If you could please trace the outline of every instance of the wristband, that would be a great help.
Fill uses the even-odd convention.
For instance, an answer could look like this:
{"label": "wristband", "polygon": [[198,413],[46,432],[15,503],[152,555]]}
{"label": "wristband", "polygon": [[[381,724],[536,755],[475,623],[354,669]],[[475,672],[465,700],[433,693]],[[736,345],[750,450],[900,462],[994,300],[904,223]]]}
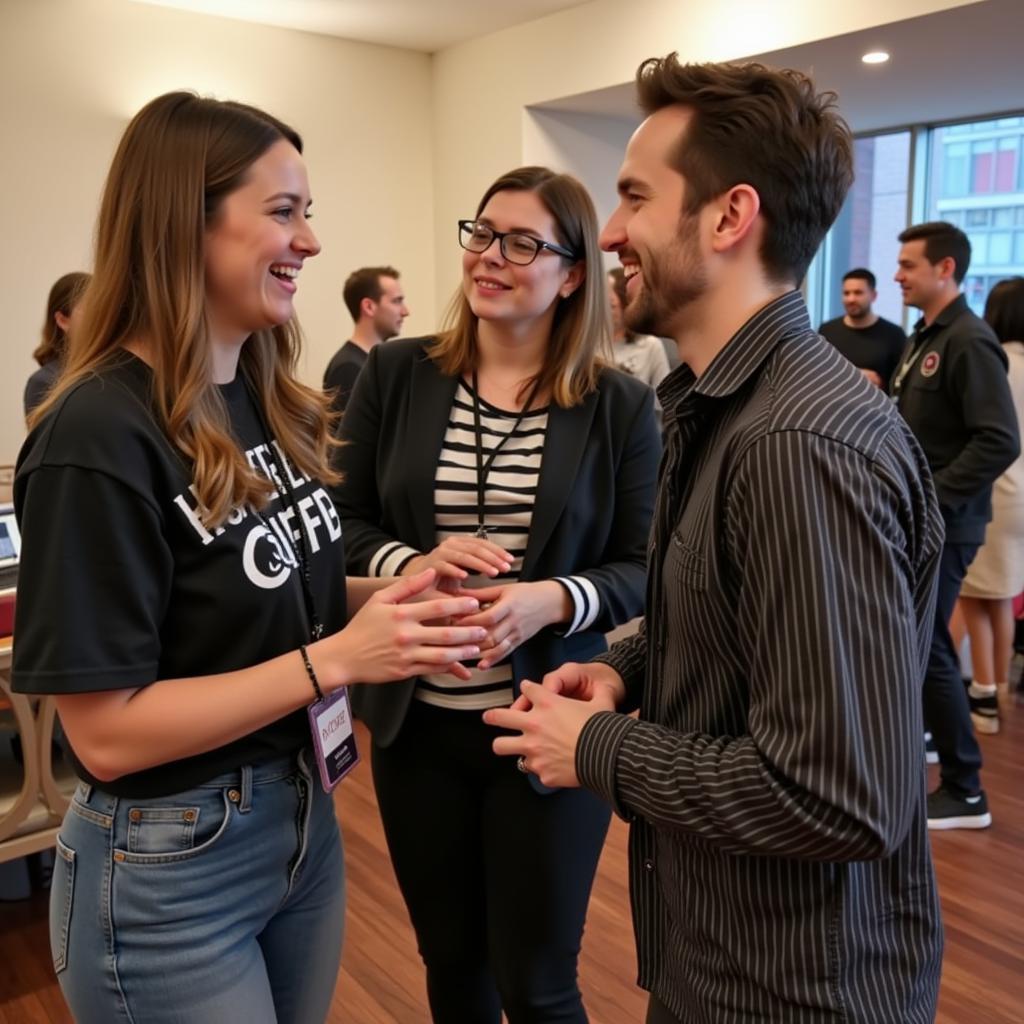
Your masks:
{"label": "wristband", "polygon": [[307,649],[305,644],[300,644],[299,648],[305,667],[306,671],[316,695],[317,701],[324,701],[324,696],[308,654]]}

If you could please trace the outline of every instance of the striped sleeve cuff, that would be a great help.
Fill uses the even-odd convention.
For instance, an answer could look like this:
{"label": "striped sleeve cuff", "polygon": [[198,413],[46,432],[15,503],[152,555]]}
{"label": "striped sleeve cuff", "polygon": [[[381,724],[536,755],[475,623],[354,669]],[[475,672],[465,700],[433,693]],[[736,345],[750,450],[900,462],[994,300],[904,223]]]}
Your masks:
{"label": "striped sleeve cuff", "polygon": [[619,816],[628,821],[633,820],[633,815],[619,803],[616,781],[616,765],[618,752],[626,736],[637,724],[634,719],[616,712],[602,712],[590,718],[584,726],[578,739],[575,754],[575,770],[581,785],[596,793],[608,802]]}
{"label": "striped sleeve cuff", "polygon": [[413,558],[421,554],[417,550],[397,541],[386,543],[377,550],[368,563],[368,576],[375,577],[398,576],[406,564]]}
{"label": "striped sleeve cuff", "polygon": [[560,635],[569,636],[587,629],[596,619],[600,610],[600,597],[594,584],[584,576],[570,576],[566,577],[555,577],[554,580],[563,586],[569,594],[572,601],[574,610],[570,626]]}

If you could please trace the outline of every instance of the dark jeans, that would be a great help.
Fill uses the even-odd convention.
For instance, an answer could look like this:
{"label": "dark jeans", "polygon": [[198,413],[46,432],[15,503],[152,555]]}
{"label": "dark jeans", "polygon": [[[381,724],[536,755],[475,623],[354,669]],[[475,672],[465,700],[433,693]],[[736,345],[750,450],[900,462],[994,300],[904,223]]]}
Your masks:
{"label": "dark jeans", "polygon": [[948,624],[965,574],[977,551],[977,545],[948,543],[943,546],[938,575],[936,617],[923,688],[923,706],[925,727],[932,733],[940,762],[942,784],[958,796],[973,796],[981,790],[979,772],[982,762],[981,753],[972,725],[966,690],[963,684],[957,652],[950,634]]}
{"label": "dark jeans", "polygon": [[577,960],[591,886],[610,819],[610,807],[587,790],[563,790],[541,796],[511,758],[495,756],[490,744],[499,731],[482,723],[481,712],[439,709],[414,700],[401,732],[390,748],[372,747],[373,776],[390,854],[426,966],[428,999],[435,1024],[498,1024],[502,1008],[511,1024],[584,1024],[587,1020],[577,984]]}

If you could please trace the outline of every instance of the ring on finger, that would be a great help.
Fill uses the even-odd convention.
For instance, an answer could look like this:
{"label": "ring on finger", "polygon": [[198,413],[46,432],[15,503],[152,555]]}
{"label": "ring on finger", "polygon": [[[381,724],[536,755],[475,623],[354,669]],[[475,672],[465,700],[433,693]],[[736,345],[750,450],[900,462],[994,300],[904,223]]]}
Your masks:
{"label": "ring on finger", "polygon": [[519,771],[525,774],[529,774],[529,769],[526,764],[525,756],[519,756],[516,762],[516,766]]}

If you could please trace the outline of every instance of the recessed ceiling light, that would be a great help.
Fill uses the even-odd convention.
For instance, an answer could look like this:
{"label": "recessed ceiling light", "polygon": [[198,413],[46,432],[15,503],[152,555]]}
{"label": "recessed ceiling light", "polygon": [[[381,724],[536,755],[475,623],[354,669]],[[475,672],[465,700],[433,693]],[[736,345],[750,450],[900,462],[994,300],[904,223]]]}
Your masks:
{"label": "recessed ceiling light", "polygon": [[864,54],[861,59],[864,64],[881,64],[889,61],[890,55],[887,51],[872,51]]}

